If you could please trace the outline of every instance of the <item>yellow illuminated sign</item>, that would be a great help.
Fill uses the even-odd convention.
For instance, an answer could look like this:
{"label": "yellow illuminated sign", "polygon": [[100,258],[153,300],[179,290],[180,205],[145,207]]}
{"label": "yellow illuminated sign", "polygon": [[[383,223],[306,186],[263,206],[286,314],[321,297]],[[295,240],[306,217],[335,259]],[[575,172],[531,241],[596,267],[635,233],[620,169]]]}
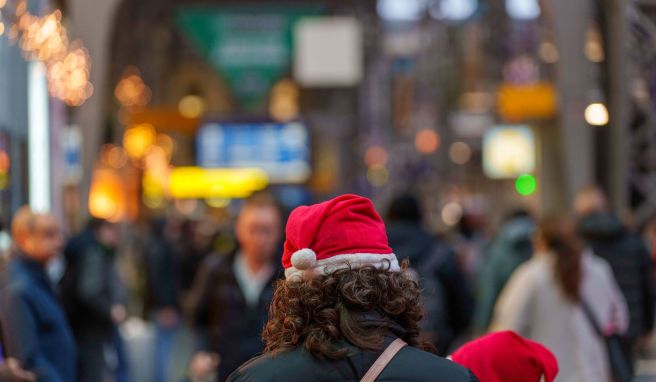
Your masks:
{"label": "yellow illuminated sign", "polygon": [[268,178],[266,172],[260,169],[254,168],[222,168],[210,169],[198,167],[178,167],[171,171],[169,179],[169,193],[171,197],[181,199],[212,199],[223,198],[227,199],[247,197],[256,191],[265,188],[268,184]]}

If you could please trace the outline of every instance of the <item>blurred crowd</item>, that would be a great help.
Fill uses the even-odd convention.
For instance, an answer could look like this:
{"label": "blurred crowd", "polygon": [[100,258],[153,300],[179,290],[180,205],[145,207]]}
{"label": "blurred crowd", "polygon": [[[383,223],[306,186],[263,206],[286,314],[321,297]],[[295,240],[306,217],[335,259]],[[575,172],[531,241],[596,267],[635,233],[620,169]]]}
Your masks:
{"label": "blurred crowd", "polygon": [[[3,260],[0,283],[1,366],[0,381],[158,381],[223,381],[242,364],[263,350],[262,329],[267,320],[276,281],[284,277],[280,262],[287,212],[272,195],[262,191],[243,201],[234,218],[221,221],[205,216],[193,219],[172,214],[161,219],[130,226],[92,219],[84,231],[65,240],[60,224],[54,216],[24,207],[14,214],[10,232],[12,244]],[[609,381],[633,374],[636,358],[649,342],[654,327],[656,302],[653,262],[656,255],[656,218],[642,227],[630,226],[611,211],[602,192],[593,186],[580,192],[569,216],[537,216],[531,211],[517,209],[493,226],[483,217],[465,215],[455,231],[438,234],[426,225],[422,202],[412,194],[397,195],[386,207],[384,217],[390,246],[399,259],[409,261],[408,274],[421,286],[424,315],[422,323],[423,334],[441,356],[469,354],[464,343],[490,332],[511,331],[545,346],[556,356],[560,371],[557,381]]]}

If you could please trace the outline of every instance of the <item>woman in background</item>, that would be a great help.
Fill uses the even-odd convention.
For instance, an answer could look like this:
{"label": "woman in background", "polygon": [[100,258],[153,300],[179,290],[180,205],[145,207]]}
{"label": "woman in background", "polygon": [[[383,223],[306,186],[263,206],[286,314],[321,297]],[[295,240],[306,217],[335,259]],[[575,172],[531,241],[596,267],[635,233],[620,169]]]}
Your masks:
{"label": "woman in background", "polygon": [[560,369],[556,382],[610,381],[611,377],[606,346],[586,314],[584,306],[587,306],[605,335],[624,332],[628,324],[628,314],[626,304],[614,280],[611,269],[605,261],[584,250],[570,221],[551,217],[540,224],[534,242],[535,253],[531,260],[519,267],[502,293],[495,310],[492,330],[512,330],[523,336],[543,344],[553,352],[557,359]]}

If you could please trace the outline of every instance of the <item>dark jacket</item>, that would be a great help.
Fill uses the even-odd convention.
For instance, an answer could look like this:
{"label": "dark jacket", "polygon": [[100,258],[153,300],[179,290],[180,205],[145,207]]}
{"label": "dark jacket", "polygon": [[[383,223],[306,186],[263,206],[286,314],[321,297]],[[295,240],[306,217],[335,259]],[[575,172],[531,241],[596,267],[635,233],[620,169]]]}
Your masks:
{"label": "dark jacket", "polygon": [[9,263],[7,269],[3,272],[2,287],[0,294],[0,314],[7,355],[18,359],[26,369],[36,373],[39,381],[52,382],[67,382],[76,380],[76,346],[71,330],[51,284],[42,265],[22,255],[16,255]]}
{"label": "dark jacket", "polygon": [[[320,360],[315,358],[301,347],[273,356],[269,353],[257,357],[242,366],[229,377],[227,381],[234,382],[256,381],[261,382],[276,382],[311,381],[316,382],[331,381],[360,381],[386,347],[395,339],[404,334],[403,330],[397,324],[385,339],[384,347],[378,351],[361,350],[345,342],[339,344],[348,348],[350,355],[343,359],[335,361]],[[409,346],[402,349],[392,360],[378,377],[376,381],[453,382],[473,382],[478,380],[470,371],[450,361],[419,349]]]}
{"label": "dark jacket", "polygon": [[[412,268],[417,270],[424,282],[438,282],[435,287],[428,288],[428,285],[422,285],[424,293],[433,289],[440,290],[443,311],[441,315],[445,321],[443,325],[438,324],[432,325],[437,328],[442,327],[442,331],[437,333],[438,339],[436,345],[439,354],[445,355],[448,348],[454,339],[463,333],[468,327],[472,316],[474,303],[471,289],[464,274],[459,265],[454,251],[446,246],[441,244],[418,223],[403,221],[396,221],[388,224],[387,228],[388,240],[399,260],[408,259]],[[439,295],[432,298],[440,298]]]}
{"label": "dark jacket", "polygon": [[616,216],[608,213],[595,213],[582,218],[578,223],[578,231],[592,249],[594,253],[604,259],[610,264],[618,284],[626,300],[630,315],[630,324],[626,336],[630,339],[635,339],[641,335],[653,330],[655,317],[656,301],[656,294],[653,276],[653,264],[645,245],[641,238],[629,232]]}
{"label": "dark jacket", "polygon": [[481,270],[477,287],[476,304],[474,315],[474,327],[477,332],[486,332],[491,321],[497,299],[511,276],[518,266],[530,259],[533,254],[532,240],[535,229],[535,223],[531,218],[522,216],[514,218],[503,225],[498,235],[485,252],[486,258]]}
{"label": "dark jacket", "polygon": [[234,370],[249,359],[263,350],[264,345],[261,339],[261,334],[268,317],[268,309],[273,297],[273,281],[281,275],[277,271],[262,292],[257,306],[249,306],[238,283],[233,271],[233,265],[236,255],[220,255],[212,254],[207,257],[201,266],[191,292],[186,303],[186,314],[198,328],[205,331],[207,343],[203,347],[207,350],[218,353],[221,357],[219,372],[219,380],[223,381]]}
{"label": "dark jacket", "polygon": [[115,327],[111,314],[111,307],[116,304],[124,303],[124,297],[121,284],[117,275],[114,262],[115,258],[114,251],[98,242],[89,230],[73,238],[67,245],[64,251],[67,265],[65,273],[60,283],[64,306],[75,335],[78,340],[107,342],[113,339]]}
{"label": "dark jacket", "polygon": [[176,270],[176,264],[171,246],[161,236],[153,235],[147,242],[144,249],[144,264],[146,280],[146,291],[144,300],[145,310],[148,315],[154,313],[163,308],[178,308],[178,303],[179,285]]}

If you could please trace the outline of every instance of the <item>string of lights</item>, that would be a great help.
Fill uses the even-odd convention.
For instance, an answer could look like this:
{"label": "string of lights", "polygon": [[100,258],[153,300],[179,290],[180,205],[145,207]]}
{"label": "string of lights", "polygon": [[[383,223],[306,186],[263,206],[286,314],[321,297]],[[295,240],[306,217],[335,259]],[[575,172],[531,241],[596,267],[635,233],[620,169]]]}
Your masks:
{"label": "string of lights", "polygon": [[90,72],[91,60],[88,52],[80,40],[71,41],[65,28],[62,23],[62,12],[58,9],[40,16],[32,14],[28,11],[28,5],[27,0],[0,0],[0,36],[7,32],[9,40],[22,50],[25,58],[29,60],[37,60],[43,62],[47,67],[48,88],[50,95],[61,100],[70,106],[78,106],[84,103],[93,93],[93,87],[90,81]]}

